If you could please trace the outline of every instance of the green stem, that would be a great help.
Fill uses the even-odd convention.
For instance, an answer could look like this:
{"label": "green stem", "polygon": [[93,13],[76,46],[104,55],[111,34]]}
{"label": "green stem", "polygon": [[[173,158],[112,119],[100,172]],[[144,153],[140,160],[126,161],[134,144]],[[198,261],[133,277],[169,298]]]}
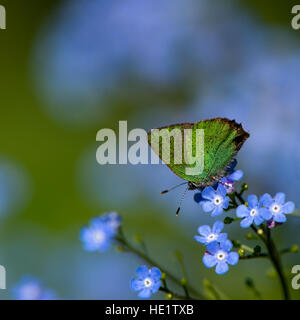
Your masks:
{"label": "green stem", "polygon": [[[133,253],[142,259],[150,265],[153,266],[157,267],[162,272],[166,274],[168,278],[181,287],[182,287],[181,281],[175,276],[166,270],[149,257],[141,251],[132,246],[125,238],[121,231],[121,237],[116,237],[116,240],[120,242],[120,244],[125,246],[127,250]],[[205,300],[205,297],[200,293],[188,284],[187,283],[187,287],[189,291],[189,292],[203,300]]]}
{"label": "green stem", "polygon": [[278,274],[280,281],[284,298],[286,300],[290,300],[290,296],[287,283],[286,280],[283,270],[280,256],[274,243],[271,237],[271,232],[269,228],[267,228],[267,237],[265,243],[269,253],[270,259],[272,262],[274,267]]}
{"label": "green stem", "polygon": [[254,253],[254,249],[253,249],[246,245],[243,244],[239,247],[242,249],[249,252],[249,253],[253,254]]}
{"label": "green stem", "polygon": [[204,283],[205,288],[211,293],[215,300],[222,300],[220,294],[218,292],[209,280],[205,280]]}
{"label": "green stem", "polygon": [[265,253],[262,253],[258,255],[249,255],[240,257],[240,260],[246,260],[258,258],[268,258],[269,256],[269,255]]}
{"label": "green stem", "polygon": [[[267,236],[265,237],[257,232],[257,228],[256,227],[252,225],[251,227],[265,244],[269,254],[269,257],[279,277],[282,289],[283,295],[285,300],[289,300],[290,298],[288,287],[285,276],[283,270],[280,256],[274,243],[271,237],[271,232],[269,228],[266,228],[266,230]],[[243,198],[240,193],[235,192],[234,194],[242,204],[246,204]]]}
{"label": "green stem", "polygon": [[173,292],[167,288],[165,287],[160,287],[160,289],[159,290],[165,293],[173,295],[171,296],[173,297],[180,300],[197,300],[193,298],[180,295],[174,292]]}

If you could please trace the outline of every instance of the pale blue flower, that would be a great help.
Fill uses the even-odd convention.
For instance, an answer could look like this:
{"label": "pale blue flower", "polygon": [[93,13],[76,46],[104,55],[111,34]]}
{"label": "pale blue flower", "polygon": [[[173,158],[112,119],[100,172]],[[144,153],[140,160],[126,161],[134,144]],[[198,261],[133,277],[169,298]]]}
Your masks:
{"label": "pale blue flower", "polygon": [[264,221],[267,220],[271,219],[272,215],[272,214],[267,208],[263,208],[261,202],[259,202],[257,196],[253,195],[249,195],[247,200],[248,204],[248,208],[246,205],[241,205],[237,208],[236,213],[237,217],[242,218],[244,219],[240,222],[240,226],[243,228],[247,228],[251,226],[253,222],[258,226],[259,225]]}
{"label": "pale blue flower", "polygon": [[226,241],[219,244],[215,241],[210,243],[207,247],[207,251],[204,256],[203,258],[203,262],[204,264],[207,268],[211,268],[217,266],[215,270],[217,274],[223,274],[227,273],[229,269],[228,264],[233,266],[237,264],[239,259],[239,257],[238,253],[234,252],[229,252],[231,251],[233,246],[230,240],[226,240]]}
{"label": "pale blue flower", "polygon": [[285,194],[280,192],[275,195],[274,199],[272,198],[270,194],[265,194],[261,197],[260,201],[271,213],[270,219],[272,218],[275,222],[280,223],[284,223],[286,220],[286,214],[291,214],[295,209],[295,204],[292,202],[285,202],[286,197]]}
{"label": "pale blue flower", "polygon": [[224,226],[223,222],[219,221],[216,221],[211,229],[208,225],[199,226],[198,230],[198,234],[199,232],[200,236],[197,235],[193,238],[198,242],[207,245],[212,242],[215,241],[219,242],[219,243],[223,242],[227,240],[227,234],[225,233],[221,233],[222,229],[223,231]]}
{"label": "pale blue flower", "polygon": [[82,229],[80,233],[80,240],[82,241],[84,249],[88,251],[98,251],[103,252],[109,249],[113,240],[119,229],[121,222],[121,218],[115,211],[110,213],[106,213],[99,217],[94,218],[90,221],[90,225]]}
{"label": "pale blue flower", "polygon": [[223,209],[227,209],[229,204],[229,197],[225,195],[227,192],[225,187],[221,184],[219,184],[216,191],[212,186],[210,186],[206,188],[202,191],[201,196],[203,200],[199,202],[202,207],[203,211],[208,212],[212,212],[211,216],[217,216],[222,214],[223,213]]}
{"label": "pale blue flower", "polygon": [[158,268],[154,267],[150,269],[146,266],[141,266],[136,269],[137,278],[133,278],[131,281],[131,286],[132,290],[137,291],[139,291],[138,297],[141,298],[145,299],[150,298],[150,296],[158,291],[161,285],[161,280],[160,280],[162,276],[161,272]]}

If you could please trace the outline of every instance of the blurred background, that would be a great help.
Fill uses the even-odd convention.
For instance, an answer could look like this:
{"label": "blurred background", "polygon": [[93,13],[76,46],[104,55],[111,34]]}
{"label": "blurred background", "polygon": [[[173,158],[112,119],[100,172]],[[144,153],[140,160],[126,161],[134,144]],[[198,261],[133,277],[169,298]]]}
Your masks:
{"label": "blurred background", "polygon": [[[104,254],[85,252],[79,240],[79,231],[93,217],[108,211],[117,211],[123,218],[123,227],[129,238],[141,233],[153,258],[181,277],[180,269],[174,254],[175,248],[182,251],[189,276],[195,287],[202,287],[204,278],[209,279],[232,299],[255,299],[244,283],[246,277],[252,277],[265,300],[281,298],[278,281],[272,278],[272,268],[268,261],[242,261],[225,276],[219,276],[202,265],[203,248],[193,240],[198,225],[214,222],[193,200],[193,191],[187,195],[180,218],[174,215],[182,193],[180,189],[162,197],[159,192],[181,181],[164,165],[132,166],[101,166],[96,163],[96,132],[102,128],[118,129],[118,120],[128,120],[128,129],[139,128],[149,129],[178,122],[193,122],[212,117],[228,117],[242,123],[251,136],[238,156],[238,168],[244,171],[244,181],[250,185],[249,192],[257,194],[285,192],[288,199],[300,206],[300,32],[291,28],[291,8],[297,1],[228,0],[224,1],[194,0],[41,0],[0,0],[7,10],[7,30],[0,31],[0,262],[7,269],[7,290],[0,290],[0,299],[13,299],[12,290],[26,274],[36,277],[60,299],[135,299],[137,294],[130,290],[129,282],[141,262],[130,255],[117,253],[113,249]],[[299,243],[300,218],[290,216],[286,224],[274,231],[275,241],[281,249]],[[231,239],[243,239],[245,232],[235,223],[225,228]],[[284,268],[289,275],[292,266],[300,263],[300,254],[284,256]],[[300,293],[291,289],[293,298],[300,299]]]}

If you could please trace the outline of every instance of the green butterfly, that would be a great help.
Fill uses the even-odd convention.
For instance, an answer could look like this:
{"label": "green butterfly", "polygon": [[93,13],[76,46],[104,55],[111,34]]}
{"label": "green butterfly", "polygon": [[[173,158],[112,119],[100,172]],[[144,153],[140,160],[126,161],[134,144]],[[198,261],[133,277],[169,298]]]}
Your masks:
{"label": "green butterfly", "polygon": [[[155,129],[148,132],[148,141],[151,147],[155,152],[167,165],[176,175],[185,180],[188,185],[187,191],[199,188],[213,185],[227,175],[226,171],[236,155],[244,143],[250,135],[243,129],[242,125],[233,120],[229,120],[225,118],[213,118],[215,119],[204,120],[194,123],[185,123],[172,125]],[[181,133],[181,141],[179,141],[181,145],[180,151],[175,151],[178,144],[178,140],[170,138],[170,144],[168,151],[161,137],[162,128],[169,133],[174,129]],[[186,174],[189,169],[195,168],[196,163],[192,164],[188,159],[200,153],[203,158],[201,169],[198,174]],[[197,153],[197,135],[199,136],[197,129],[204,133],[201,142],[202,152]],[[189,139],[184,139],[186,128],[191,134]],[[170,153],[167,164],[165,160],[164,154]],[[178,157],[182,160],[180,164],[178,161]],[[172,189],[161,192],[166,193]],[[185,152],[185,148],[191,150]],[[178,214],[180,208],[177,211]]]}

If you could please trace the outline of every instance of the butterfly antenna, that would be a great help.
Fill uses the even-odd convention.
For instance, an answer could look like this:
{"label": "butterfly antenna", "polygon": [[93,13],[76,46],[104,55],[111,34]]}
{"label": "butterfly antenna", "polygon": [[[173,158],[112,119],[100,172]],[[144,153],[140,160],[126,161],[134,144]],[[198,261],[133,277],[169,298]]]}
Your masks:
{"label": "butterfly antenna", "polygon": [[175,189],[180,186],[188,183],[189,182],[185,182],[181,183],[169,189],[162,191],[161,190],[161,194],[164,194],[169,192]]}
{"label": "butterfly antenna", "polygon": [[180,198],[179,206],[176,212],[176,216],[180,215],[179,214],[180,208],[181,210],[181,205],[189,188],[187,187],[182,195],[181,200]]}

